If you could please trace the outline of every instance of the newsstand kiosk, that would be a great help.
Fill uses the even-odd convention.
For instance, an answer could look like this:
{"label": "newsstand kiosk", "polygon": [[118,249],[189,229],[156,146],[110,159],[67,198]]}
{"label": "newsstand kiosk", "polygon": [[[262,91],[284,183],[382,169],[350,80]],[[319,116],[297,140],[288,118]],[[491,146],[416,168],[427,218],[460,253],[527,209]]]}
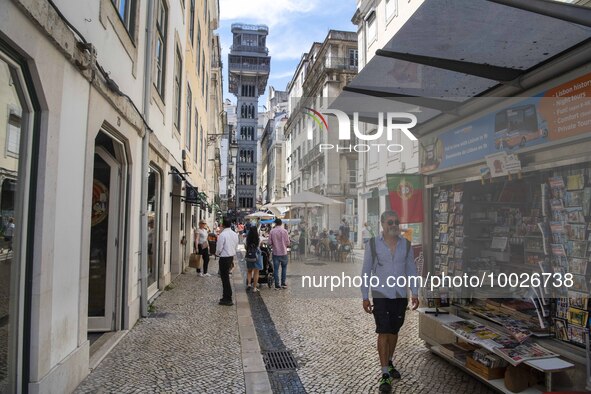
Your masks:
{"label": "newsstand kiosk", "polygon": [[537,392],[561,389],[572,391],[591,389],[589,374],[589,347],[591,272],[591,66],[587,65],[528,91],[521,97],[508,98],[488,108],[420,138],[422,172],[425,182],[425,259],[430,275],[447,275],[453,277],[476,277],[479,282],[424,290],[425,299],[449,302],[449,315],[424,314],[434,303],[420,310],[419,332],[432,351],[502,392]]}

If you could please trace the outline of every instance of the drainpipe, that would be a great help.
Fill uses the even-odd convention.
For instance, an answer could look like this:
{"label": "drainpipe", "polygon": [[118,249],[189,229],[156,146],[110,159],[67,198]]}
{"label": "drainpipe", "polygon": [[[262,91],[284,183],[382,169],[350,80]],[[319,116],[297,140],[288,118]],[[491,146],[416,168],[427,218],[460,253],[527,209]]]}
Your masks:
{"label": "drainpipe", "polygon": [[[140,216],[140,286],[141,290],[140,313],[141,317],[146,317],[148,313],[147,271],[148,230],[147,204],[149,161],[149,131],[144,125],[144,134],[142,140],[141,179],[140,204],[141,209]],[[149,122],[150,103],[151,87],[152,81],[151,77],[152,73],[152,41],[154,26],[154,0],[147,0],[147,4],[146,37],[144,67],[145,71],[144,76],[143,113],[144,118]]]}

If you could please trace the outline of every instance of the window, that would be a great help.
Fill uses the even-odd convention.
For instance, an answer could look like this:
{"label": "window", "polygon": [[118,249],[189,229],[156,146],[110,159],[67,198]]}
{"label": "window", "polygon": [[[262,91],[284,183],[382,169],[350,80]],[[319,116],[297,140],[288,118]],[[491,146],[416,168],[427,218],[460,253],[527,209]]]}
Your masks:
{"label": "window", "polygon": [[199,138],[201,141],[200,162],[200,168],[202,173],[204,173],[205,153],[205,142],[203,138],[204,135],[202,126],[200,126],[199,134]]}
{"label": "window", "polygon": [[175,60],[174,88],[174,96],[175,100],[174,105],[175,114],[174,121],[177,131],[180,131],[181,111],[181,99],[182,65],[182,59],[181,54],[179,49],[177,48]]}
{"label": "window", "polygon": [[[195,137],[195,152],[193,152],[193,156],[195,159],[195,163],[197,163],[197,156],[199,153],[199,137],[197,134]],[[195,106],[195,133],[199,133],[199,112]]]}
{"label": "window", "polygon": [[159,0],[156,5],[157,9],[156,34],[156,40],[155,57],[156,63],[155,72],[156,70],[155,85],[156,89],[161,97],[164,98],[165,80],[165,75],[166,43],[167,17],[167,10],[166,6],[162,0]]}
{"label": "window", "polygon": [[192,109],[192,92],[189,84],[187,84],[187,90],[186,111],[187,115],[186,124],[186,135],[185,140],[186,146],[190,151],[191,145],[191,131],[192,123],[191,119]]}
{"label": "window", "polygon": [[6,143],[6,151],[8,155],[14,157],[18,157],[20,145],[21,123],[21,117],[12,111],[11,110],[8,120],[7,134]]}
{"label": "window", "polygon": [[247,46],[257,46],[258,44],[258,38],[256,34],[243,34],[242,37],[242,45]]}
{"label": "window", "polygon": [[241,88],[241,95],[245,97],[255,97],[255,86],[253,85],[242,85]]}
{"label": "window", "polygon": [[399,0],[385,0],[385,11],[386,21],[387,21],[391,20],[395,15],[396,17],[398,12],[397,7],[397,1]]}
{"label": "window", "polygon": [[189,19],[190,17],[189,24],[189,30],[190,40],[193,47],[194,45],[194,30],[195,24],[194,26],[195,12],[195,0],[190,0],[190,8]]}
{"label": "window", "polygon": [[376,18],[375,11],[371,11],[367,18],[366,19],[366,23],[367,41],[368,45],[372,43],[376,38],[377,29],[376,24]]}
{"label": "window", "polygon": [[201,56],[202,56],[201,63],[201,85],[202,87],[201,92],[202,98],[205,94],[204,88],[205,86],[205,56],[204,51]]}
{"label": "window", "polygon": [[349,49],[349,61],[348,63],[350,67],[358,67],[358,50],[356,49]]}
{"label": "window", "polygon": [[136,13],[135,15],[136,7],[136,0],[111,0],[117,10],[121,20],[125,26],[127,31],[132,35],[135,30],[135,21]]}

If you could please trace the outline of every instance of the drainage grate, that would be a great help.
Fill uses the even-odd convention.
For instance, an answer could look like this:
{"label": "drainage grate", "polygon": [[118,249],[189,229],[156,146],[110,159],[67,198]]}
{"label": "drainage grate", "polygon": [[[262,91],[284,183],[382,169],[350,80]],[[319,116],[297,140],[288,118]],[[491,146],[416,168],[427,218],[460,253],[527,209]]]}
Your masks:
{"label": "drainage grate", "polygon": [[328,264],[326,263],[304,263],[305,265],[318,266],[324,266]]}
{"label": "drainage grate", "polygon": [[291,351],[270,351],[266,352],[263,352],[263,358],[267,371],[274,371],[290,370],[298,368],[297,363],[293,356]]}
{"label": "drainage grate", "polygon": [[170,313],[166,312],[153,312],[155,313],[151,313],[147,316],[150,318],[168,318],[170,315]]}

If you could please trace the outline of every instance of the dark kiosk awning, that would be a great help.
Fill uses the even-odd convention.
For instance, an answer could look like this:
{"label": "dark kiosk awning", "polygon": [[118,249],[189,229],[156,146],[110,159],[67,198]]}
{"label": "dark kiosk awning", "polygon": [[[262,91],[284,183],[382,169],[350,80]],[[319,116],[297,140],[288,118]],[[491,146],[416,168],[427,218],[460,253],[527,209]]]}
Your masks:
{"label": "dark kiosk awning", "polygon": [[[360,120],[377,123],[377,113],[390,111],[415,113],[420,125],[412,131],[418,136],[426,134],[430,130],[420,127],[437,117],[443,118],[442,124],[452,122],[462,115],[461,110],[476,97],[500,97],[517,96],[535,82],[526,80],[533,72],[546,67],[545,81],[561,74],[591,61],[591,9],[550,0],[426,0],[384,47],[376,52],[376,54],[330,106],[348,113],[359,112]],[[551,63],[568,57],[568,66],[550,68]]]}

